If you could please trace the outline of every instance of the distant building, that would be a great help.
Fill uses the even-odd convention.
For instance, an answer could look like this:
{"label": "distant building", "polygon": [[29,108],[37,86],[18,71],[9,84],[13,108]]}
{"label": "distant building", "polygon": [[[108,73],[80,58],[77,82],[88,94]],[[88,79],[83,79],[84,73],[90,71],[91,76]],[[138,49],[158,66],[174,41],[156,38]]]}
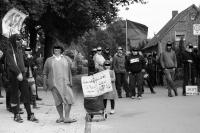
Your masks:
{"label": "distant building", "polygon": [[[171,41],[174,42],[174,48],[177,49],[179,48],[179,42],[181,38],[183,39],[185,43],[183,44],[191,43],[195,46],[200,46],[200,37],[199,37],[196,35],[194,35],[194,28],[193,28],[195,24],[199,24],[200,26],[200,9],[196,6],[193,4],[191,6],[179,13],[177,12],[179,11],[172,11],[172,17],[162,29],[151,39],[148,45],[149,46],[146,46],[144,50],[147,51],[155,51],[158,49],[159,52],[162,52],[165,48],[167,41]],[[195,32],[200,32],[200,27],[197,26],[195,29]]]}

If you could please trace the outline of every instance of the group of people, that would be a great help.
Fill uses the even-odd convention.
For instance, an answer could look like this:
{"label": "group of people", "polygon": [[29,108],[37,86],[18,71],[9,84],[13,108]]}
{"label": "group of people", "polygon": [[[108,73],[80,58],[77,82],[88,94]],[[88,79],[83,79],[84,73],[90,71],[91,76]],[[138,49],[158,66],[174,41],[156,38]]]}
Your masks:
{"label": "group of people", "polygon": [[[122,88],[125,92],[125,96],[127,97],[131,97],[133,99],[137,99],[135,98],[141,99],[144,92],[144,82],[147,81],[147,83],[150,89],[152,94],[156,93],[153,88],[153,86],[150,80],[148,72],[146,68],[147,68],[147,62],[144,57],[142,53],[136,48],[132,48],[130,53],[128,54],[123,52],[123,47],[119,46],[116,53],[112,56],[111,56],[109,47],[108,49],[107,47],[104,52],[102,48],[103,47],[99,47],[92,49],[88,62],[88,75],[91,75],[101,71],[109,69],[110,71],[110,75],[112,83],[113,91],[108,93],[104,94],[104,104],[106,109],[106,101],[109,100],[111,101],[111,115],[115,112],[114,108],[115,104],[115,99],[118,98],[122,98]],[[137,89],[137,94],[136,91],[136,87]]]}
{"label": "group of people", "polygon": [[[36,98],[38,98],[37,100],[42,100],[41,99],[37,97],[37,89],[35,79],[35,69],[37,69],[37,65],[35,63],[34,57],[32,56],[30,47],[27,46],[26,48],[22,47],[22,36],[18,34],[10,35],[8,42],[8,46],[6,50],[1,47],[0,53],[0,57],[3,62],[3,67],[1,70],[4,85],[6,93],[6,109],[14,114],[14,121],[20,123],[24,122],[20,114],[22,114],[22,108],[19,108],[22,102],[27,113],[27,120],[29,121],[38,123],[39,121],[35,116],[31,108],[38,108],[36,103]],[[63,55],[64,49],[62,46],[55,44],[53,48],[53,56],[49,57],[46,61],[44,65],[43,71],[44,79],[44,90],[49,89],[52,93],[58,113],[60,117],[56,120],[57,124],[61,122],[68,123],[76,122],[76,120],[69,117],[71,108],[71,106],[74,102],[74,98],[72,88],[71,61],[68,56]],[[64,110],[65,114],[62,114]]]}
{"label": "group of people", "polygon": [[[110,48],[106,48],[104,52],[101,46],[91,50],[91,52],[88,61],[88,76],[105,70],[109,70],[113,91],[104,94],[104,105],[105,109],[109,99],[111,103],[111,109],[110,114],[115,114],[115,98],[122,98],[122,89],[124,90],[125,96],[134,99],[141,99],[144,92],[144,86],[145,80],[152,94],[156,93],[153,88],[155,84],[151,82],[152,76],[152,72],[149,68],[149,64],[153,65],[152,60],[149,60],[149,55],[147,58],[138,48],[133,47],[128,54],[124,52],[122,47],[119,46],[116,53],[111,57]],[[37,93],[37,89],[35,81],[35,69],[37,68],[34,62],[33,57],[31,54],[31,49],[27,46],[23,51],[22,46],[21,37],[19,34],[15,34],[9,37],[8,47],[6,50],[0,49],[1,67],[4,63],[3,68],[0,68],[1,72],[1,76],[4,76],[3,80],[6,90],[6,109],[14,114],[14,121],[21,123],[24,122],[20,115],[21,112],[20,103],[23,103],[27,113],[27,120],[34,122],[39,122],[32,111],[31,104],[33,105],[33,108],[38,108],[36,103]],[[71,74],[72,61],[69,57],[63,54],[64,50],[62,46],[55,44],[53,48],[53,55],[45,60],[43,71],[43,86],[44,90],[49,89],[52,93],[57,111],[60,117],[55,121],[58,123],[64,122],[65,123],[71,123],[76,122],[76,119],[70,118],[70,113],[71,107],[75,100],[74,97],[72,87],[72,72]],[[183,95],[186,96],[186,85],[195,85],[199,76],[198,68],[200,59],[198,52],[194,49],[192,44],[190,43],[186,45],[186,49],[181,54],[181,61],[183,65]],[[172,90],[175,96],[179,96],[174,81],[174,76],[177,65],[177,61],[176,54],[172,48],[172,44],[169,40],[166,45],[166,50],[161,53],[159,60],[160,64],[165,76],[169,97],[173,97]],[[2,75],[4,71],[6,75]]]}
{"label": "group of people", "polygon": [[[134,99],[136,98],[141,99],[144,91],[145,80],[149,87],[152,94],[155,94],[154,88],[156,78],[154,74],[158,70],[157,68],[152,70],[152,67],[160,63],[160,68],[163,73],[162,81],[165,79],[169,97],[178,96],[177,87],[174,82],[175,74],[177,67],[177,59],[175,51],[173,49],[173,44],[170,40],[166,44],[166,48],[160,55],[158,59],[155,53],[149,56],[147,56],[138,49],[133,46],[129,53],[124,52],[121,46],[117,47],[117,52],[112,56],[111,56],[109,47],[104,50],[100,46],[96,48],[92,49],[88,62],[88,75],[94,74],[98,72],[102,71],[109,68],[111,72],[112,70],[111,77],[113,86],[113,92],[109,92],[112,94],[112,97],[108,97],[106,92],[105,101],[110,98],[111,102],[111,113],[114,113],[114,100],[117,96],[118,98],[122,98],[122,88],[125,92],[125,96]],[[182,95],[186,97],[186,85],[197,85],[199,77],[199,73],[198,71],[200,59],[198,52],[190,42],[185,47],[184,51],[181,51],[181,62],[183,66],[183,86]],[[137,92],[135,91],[137,87]],[[105,106],[106,108],[106,101]]]}

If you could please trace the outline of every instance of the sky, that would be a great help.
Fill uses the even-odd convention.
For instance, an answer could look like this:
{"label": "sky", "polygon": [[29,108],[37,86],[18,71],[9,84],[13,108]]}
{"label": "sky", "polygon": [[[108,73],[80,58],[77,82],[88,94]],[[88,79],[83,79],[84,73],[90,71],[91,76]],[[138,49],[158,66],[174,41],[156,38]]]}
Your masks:
{"label": "sky", "polygon": [[171,19],[173,10],[177,10],[178,12],[179,13],[187,8],[193,4],[195,4],[198,8],[200,5],[200,0],[144,0],[148,2],[147,4],[141,4],[136,3],[129,6],[129,10],[125,10],[126,7],[119,7],[120,11],[119,10],[118,16],[124,19],[126,19],[143,24],[147,26],[148,28],[148,38],[152,38],[154,35],[155,34]]}

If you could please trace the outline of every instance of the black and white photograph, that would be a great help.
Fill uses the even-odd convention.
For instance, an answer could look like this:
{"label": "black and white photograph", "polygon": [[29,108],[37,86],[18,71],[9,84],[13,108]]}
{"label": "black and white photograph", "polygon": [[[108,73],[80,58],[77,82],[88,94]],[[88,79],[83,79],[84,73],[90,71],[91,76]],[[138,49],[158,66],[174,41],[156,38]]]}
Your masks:
{"label": "black and white photograph", "polygon": [[200,0],[0,0],[0,133],[200,133],[200,128],[199,124],[200,120]]}

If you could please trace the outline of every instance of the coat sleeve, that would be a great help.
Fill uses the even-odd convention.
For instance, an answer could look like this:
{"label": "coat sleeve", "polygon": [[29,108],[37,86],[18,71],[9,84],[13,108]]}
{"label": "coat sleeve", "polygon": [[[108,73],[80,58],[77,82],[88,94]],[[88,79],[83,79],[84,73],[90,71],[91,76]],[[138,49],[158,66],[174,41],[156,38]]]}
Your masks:
{"label": "coat sleeve", "polygon": [[6,53],[6,56],[5,54],[7,69],[8,67],[9,71],[12,71],[16,76],[20,74],[21,72],[17,65],[16,64],[14,60],[14,55],[13,57],[12,51],[8,50]]}

